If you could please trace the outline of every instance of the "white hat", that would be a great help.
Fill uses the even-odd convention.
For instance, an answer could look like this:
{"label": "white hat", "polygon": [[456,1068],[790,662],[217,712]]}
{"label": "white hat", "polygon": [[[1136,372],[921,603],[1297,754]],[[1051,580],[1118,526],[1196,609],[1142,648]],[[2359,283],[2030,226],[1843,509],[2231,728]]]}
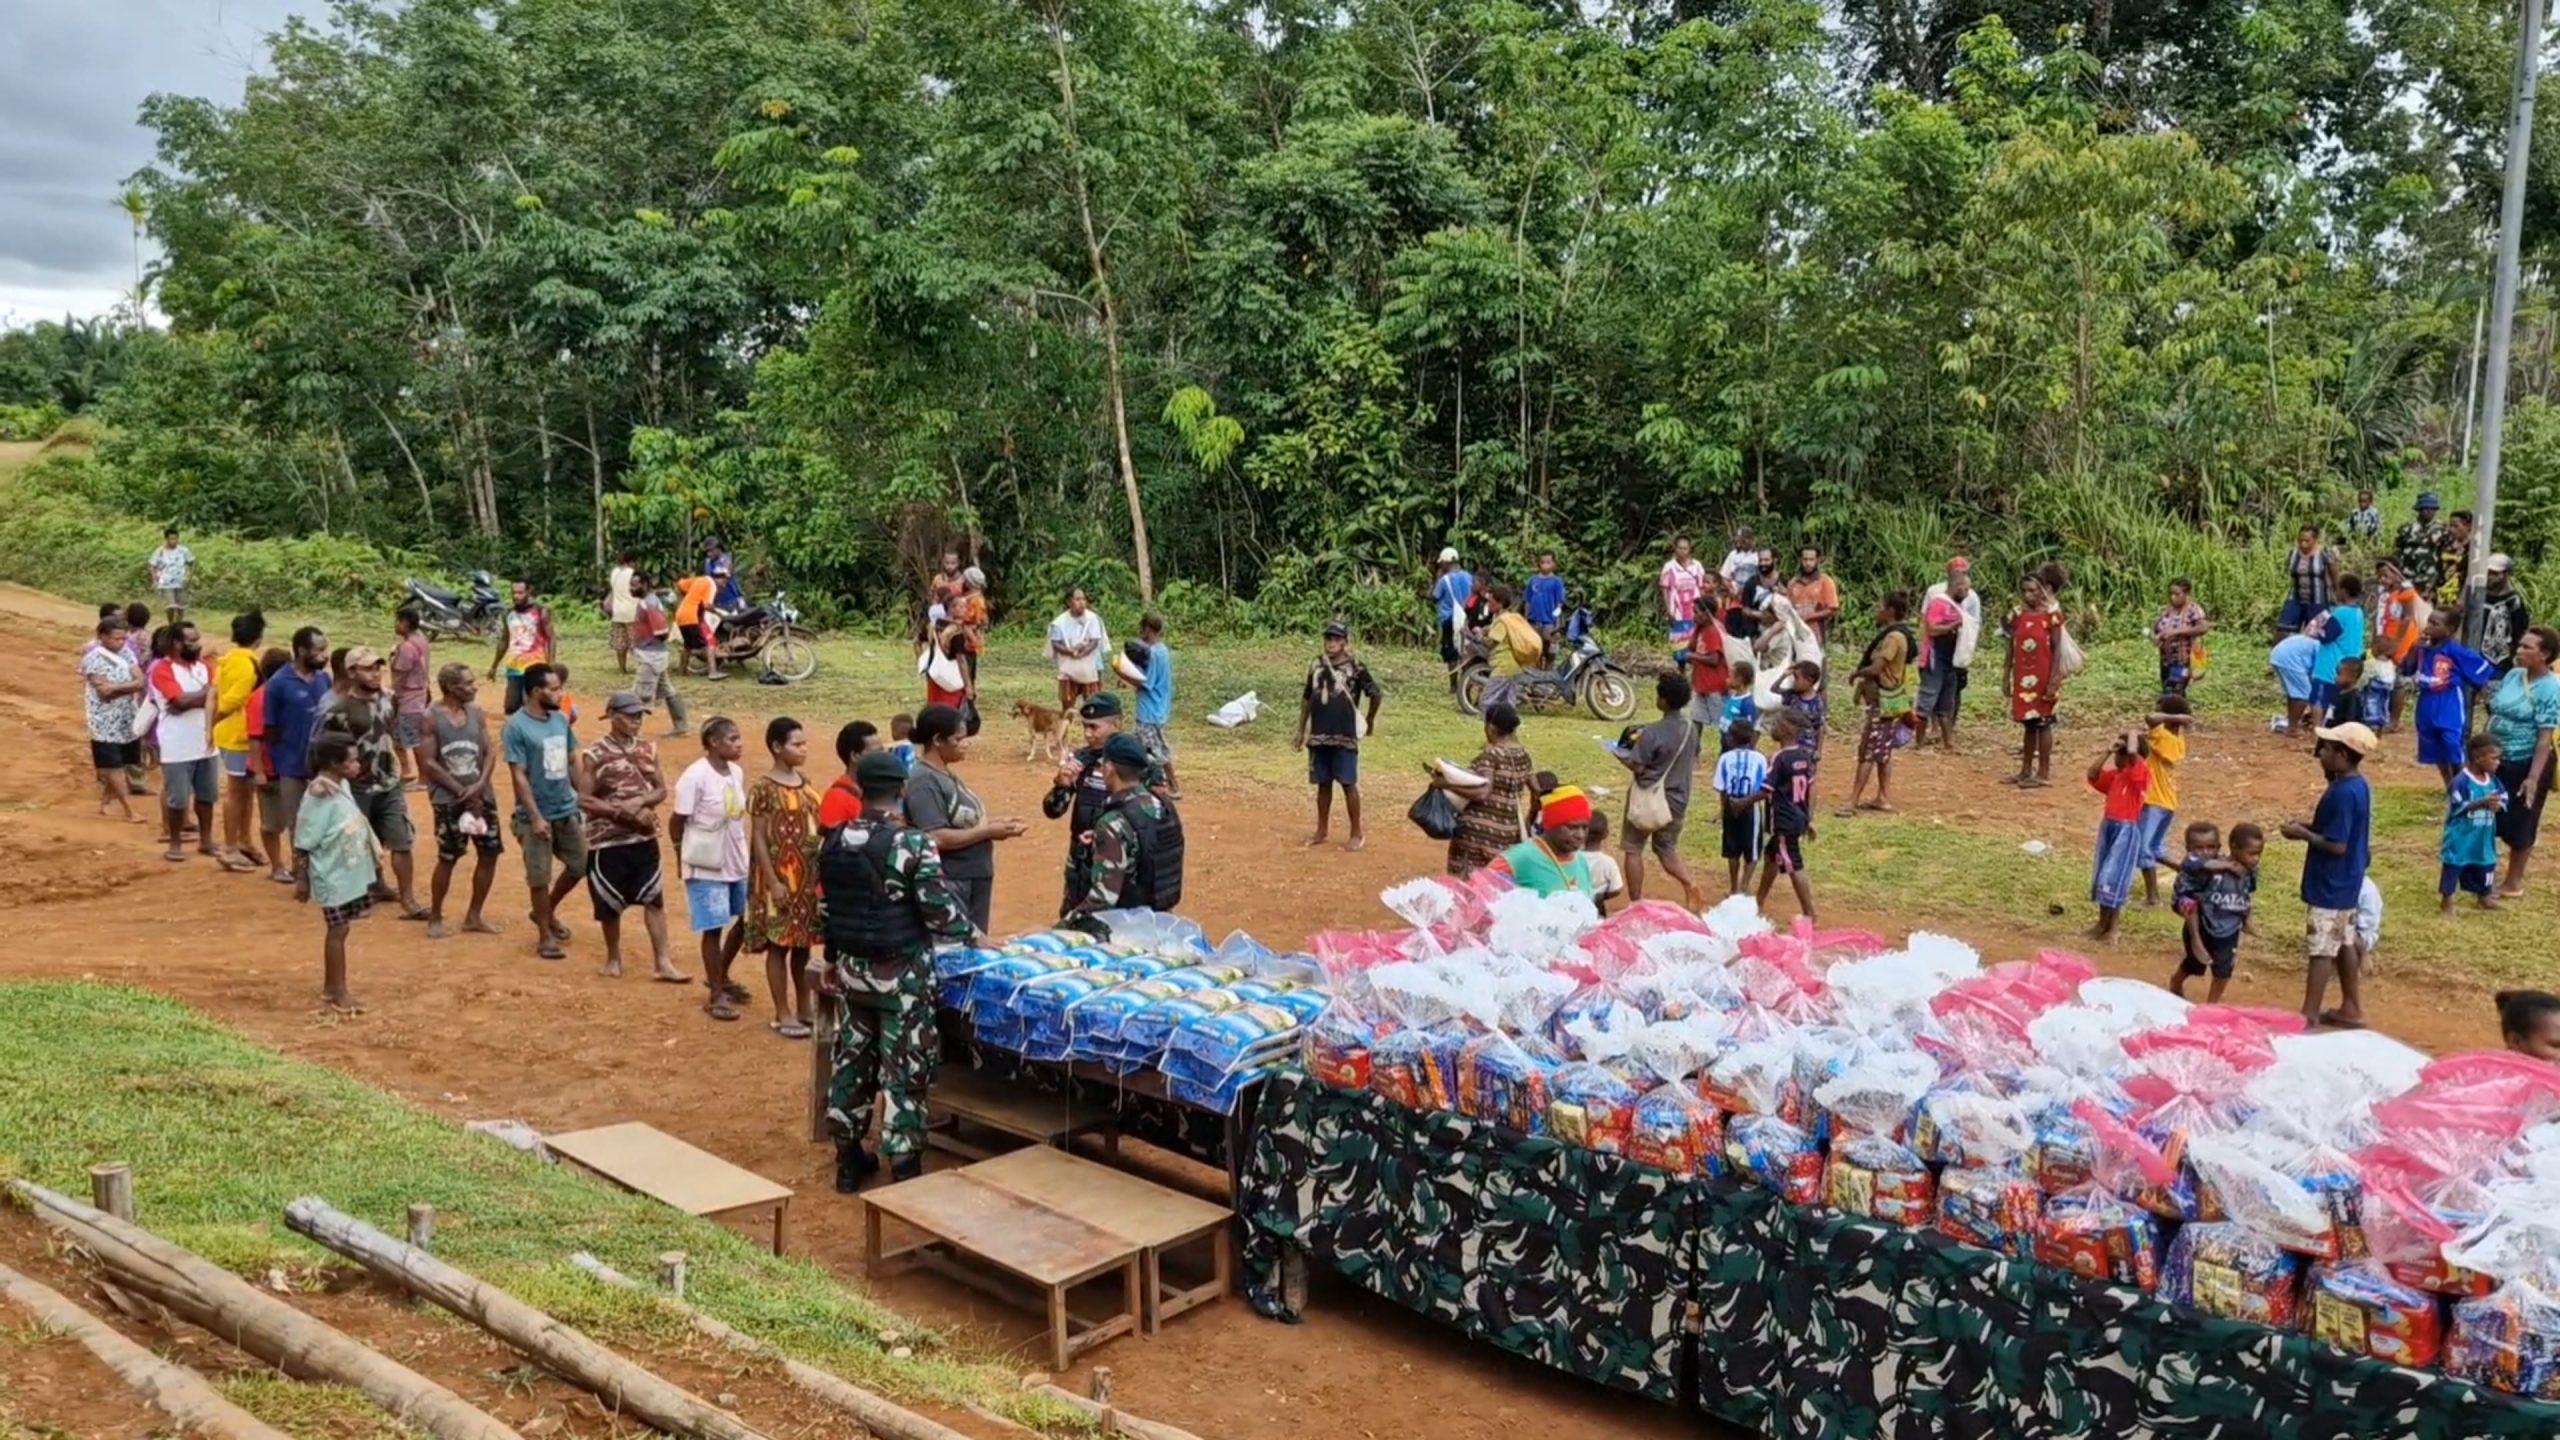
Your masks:
{"label": "white hat", "polygon": [[1445,547],[1438,553],[1437,562],[1442,564],[1457,563],[1460,558],[1459,553],[1455,547]]}
{"label": "white hat", "polygon": [[2511,557],[2504,553],[2492,553],[2485,561],[2485,570],[2512,572],[2513,564]]}
{"label": "white hat", "polygon": [[2366,725],[2354,721],[2332,727],[2316,727],[2313,733],[2317,739],[2341,744],[2358,755],[2369,757],[2377,750],[2379,744],[2375,733]]}

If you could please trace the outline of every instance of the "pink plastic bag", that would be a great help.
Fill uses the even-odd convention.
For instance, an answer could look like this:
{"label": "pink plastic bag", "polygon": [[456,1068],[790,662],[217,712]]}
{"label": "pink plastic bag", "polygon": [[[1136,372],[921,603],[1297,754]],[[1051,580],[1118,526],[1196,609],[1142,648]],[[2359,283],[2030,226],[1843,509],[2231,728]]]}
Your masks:
{"label": "pink plastic bag", "polygon": [[2306,1022],[2300,1014],[2273,1008],[2222,1003],[2197,1005],[2188,1012],[2187,1023],[2194,1026],[2209,1027],[2218,1026],[2254,1029],[2274,1034],[2300,1034],[2306,1030]]}
{"label": "pink plastic bag", "polygon": [[2364,1234],[2372,1256],[2403,1284],[2440,1293],[2471,1295],[2486,1294],[2494,1281],[2446,1261],[2442,1249],[2489,1216],[2496,1204],[2483,1187],[2466,1178],[2446,1178],[2408,1164],[2405,1155],[2377,1147],[2362,1156],[2365,1189]]}
{"label": "pink plastic bag", "polygon": [[2403,1157],[2409,1166],[2437,1176],[2468,1176],[2479,1169],[2524,1128],[2528,1117],[2513,1107],[2476,1094],[2475,1088],[2462,1091],[2420,1091],[2374,1105],[2373,1118],[2386,1140],[2368,1150],[2367,1169],[2373,1168],[2372,1150]]}
{"label": "pink plastic bag", "polygon": [[2419,1072],[2422,1087],[2462,1087],[2483,1082],[2520,1079],[2537,1088],[2560,1090],[2560,1067],[2522,1054],[2503,1050],[2462,1052],[2432,1060]]}

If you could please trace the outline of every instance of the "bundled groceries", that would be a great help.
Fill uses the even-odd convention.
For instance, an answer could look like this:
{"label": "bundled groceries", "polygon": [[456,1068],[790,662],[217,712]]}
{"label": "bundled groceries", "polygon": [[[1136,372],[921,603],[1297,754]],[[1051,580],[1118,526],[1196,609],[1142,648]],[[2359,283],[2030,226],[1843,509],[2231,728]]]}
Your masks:
{"label": "bundled groceries", "polygon": [[[2211,1315],[2297,1329],[2340,1350],[2396,1364],[2444,1366],[2509,1390],[2560,1397],[2560,1070],[2501,1053],[2428,1058],[2373,1033],[2310,1036],[2290,1013],[2187,1001],[2058,952],[1988,967],[1961,942],[1915,933],[1899,948],[1863,932],[1773,931],[1745,901],[1697,915],[1650,901],[1603,920],[1577,899],[1546,901],[1485,876],[1411,880],[1381,897],[1411,928],[1311,936],[1316,978],[1299,986],[1295,1044],[1310,1075],[1420,1111],[1452,1111],[1671,1172],[1757,1186],[1790,1202],[1906,1227],[2163,1297]],[[1138,947],[1180,965],[1141,974],[1128,953],[1078,937],[1029,937],[966,965],[963,999],[980,1011],[1032,996],[1026,1039],[1055,1047],[1049,1005],[1062,996],[1069,1050],[1189,1073],[1188,1016],[1163,1036],[1140,1028],[1150,1005],[1210,1005],[1266,974],[1237,958],[1242,977],[1160,997],[1209,960]],[[1213,1056],[1221,1076],[1256,1072],[1283,1031],[1268,1017]],[[1269,1002],[1259,996],[1228,1008],[1255,1015]],[[1073,969],[1109,983],[1049,978]]]}

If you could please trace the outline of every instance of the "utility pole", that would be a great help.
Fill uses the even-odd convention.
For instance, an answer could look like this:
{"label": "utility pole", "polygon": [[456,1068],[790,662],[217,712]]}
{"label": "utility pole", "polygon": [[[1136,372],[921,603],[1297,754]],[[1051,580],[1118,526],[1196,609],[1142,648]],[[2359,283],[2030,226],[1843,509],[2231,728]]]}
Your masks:
{"label": "utility pole", "polygon": [[2495,281],[2485,363],[2486,388],[2479,435],[2474,537],[2467,556],[2463,594],[2468,602],[2463,626],[2467,641],[2477,645],[2483,617],[2476,598],[2485,592],[2486,559],[2492,549],[2511,348],[2519,275],[2519,257],[2544,12],[2543,0],[2522,0],[2516,71],[2496,255]]}

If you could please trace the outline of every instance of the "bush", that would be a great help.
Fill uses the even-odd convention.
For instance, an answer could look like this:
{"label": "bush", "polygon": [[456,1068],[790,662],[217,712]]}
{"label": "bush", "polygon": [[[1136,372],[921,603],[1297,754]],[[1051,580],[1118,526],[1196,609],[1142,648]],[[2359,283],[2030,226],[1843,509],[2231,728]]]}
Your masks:
{"label": "bush", "polygon": [[58,405],[49,401],[33,405],[14,405],[0,404],[0,442],[21,442],[43,439],[64,423],[63,413]]}
{"label": "bush", "polygon": [[44,453],[50,453],[69,447],[95,448],[107,435],[106,428],[95,419],[85,416],[75,416],[62,420],[45,435]]}

